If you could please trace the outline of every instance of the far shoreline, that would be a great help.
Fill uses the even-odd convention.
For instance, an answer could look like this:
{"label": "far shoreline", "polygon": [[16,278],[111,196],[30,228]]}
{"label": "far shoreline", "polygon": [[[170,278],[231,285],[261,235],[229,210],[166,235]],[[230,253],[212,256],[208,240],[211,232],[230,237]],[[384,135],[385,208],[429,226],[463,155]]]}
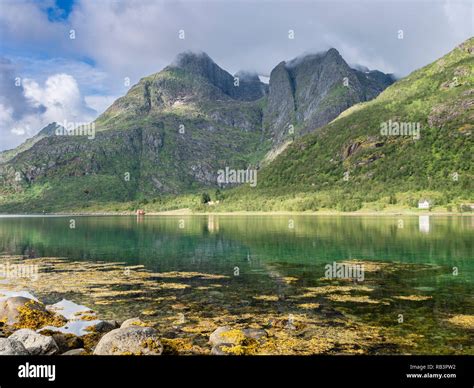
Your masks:
{"label": "far shoreline", "polygon": [[471,212],[424,211],[406,210],[374,211],[376,210],[366,211],[342,212],[337,210],[331,211],[237,211],[207,212],[197,211],[195,212],[188,208],[163,211],[153,211],[147,212],[143,215],[137,215],[135,211],[112,211],[72,212],[33,213],[0,213],[0,217],[27,217],[32,216],[37,217],[46,216],[50,217],[79,216],[136,216],[140,218],[147,216],[289,216],[293,215],[300,216],[382,216],[386,217],[401,216],[460,216],[464,217],[474,216]]}

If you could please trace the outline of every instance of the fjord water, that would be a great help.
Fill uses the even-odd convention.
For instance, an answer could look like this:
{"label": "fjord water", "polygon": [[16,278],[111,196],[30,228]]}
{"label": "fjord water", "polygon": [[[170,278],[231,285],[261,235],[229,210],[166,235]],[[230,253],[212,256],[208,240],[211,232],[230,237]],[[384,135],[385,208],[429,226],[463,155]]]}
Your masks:
{"label": "fjord water", "polygon": [[[456,266],[460,268],[460,275],[457,281],[472,281],[474,273],[473,246],[474,217],[428,216],[395,217],[361,216],[209,216],[149,216],[137,218],[133,216],[31,217],[0,217],[0,250],[3,254],[65,257],[78,260],[124,261],[131,265],[142,264],[155,271],[194,270],[232,274],[234,266],[240,266],[241,273],[258,269],[261,264],[283,264],[292,272],[309,272],[318,277],[325,274],[313,272],[318,265],[330,263],[335,260],[358,259],[412,263],[436,264],[450,267]],[[70,227],[70,219],[75,220],[75,228]]]}
{"label": "fjord water", "polygon": [[[423,337],[418,348],[409,352],[434,353],[451,353],[463,348],[472,353],[472,343],[459,330],[444,323],[445,318],[455,314],[473,314],[474,270],[473,244],[474,216],[324,216],[296,215],[260,216],[220,215],[196,216],[100,216],[0,217],[0,251],[2,255],[23,255],[27,257],[63,257],[76,261],[95,261],[122,262],[128,265],[142,265],[154,272],[194,272],[226,275],[230,279],[220,291],[227,301],[227,308],[238,307],[238,301],[250,299],[261,294],[289,295],[307,287],[318,286],[325,273],[324,266],[333,262],[353,259],[389,263],[394,265],[409,264],[394,276],[382,275],[379,296],[422,294],[433,298],[428,303],[410,302],[392,303],[388,306],[342,303],[343,310],[349,308],[351,314],[372,325],[394,326],[401,336],[415,331]],[[265,303],[255,308],[291,312],[291,306]],[[139,313],[147,305],[140,305],[130,296],[128,312]],[[277,279],[287,277],[298,279],[289,291]],[[397,317],[401,312],[411,319],[405,326],[397,325]],[[124,308],[107,307],[118,317]],[[425,269],[433,267],[433,271],[417,270],[418,266]],[[70,219],[75,219],[75,228],[70,227]],[[59,295],[55,295],[49,302],[55,302]]]}

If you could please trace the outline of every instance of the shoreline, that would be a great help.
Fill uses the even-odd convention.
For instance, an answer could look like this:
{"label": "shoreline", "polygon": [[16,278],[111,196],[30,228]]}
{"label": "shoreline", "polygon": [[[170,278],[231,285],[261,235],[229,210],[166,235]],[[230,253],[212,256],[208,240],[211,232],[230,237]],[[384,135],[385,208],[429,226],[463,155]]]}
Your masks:
{"label": "shoreline", "polygon": [[341,212],[336,210],[332,211],[239,211],[205,212],[199,211],[195,212],[187,208],[174,210],[145,212],[145,216],[138,216],[135,212],[127,211],[123,212],[107,211],[77,212],[30,213],[18,214],[0,213],[0,217],[28,217],[32,216],[39,217],[44,216],[48,217],[77,216],[135,216],[139,217],[150,216],[247,216],[278,216],[295,215],[299,216],[303,215],[312,216],[403,216],[460,216],[464,217],[474,216],[472,212],[422,211],[411,210],[369,211]]}

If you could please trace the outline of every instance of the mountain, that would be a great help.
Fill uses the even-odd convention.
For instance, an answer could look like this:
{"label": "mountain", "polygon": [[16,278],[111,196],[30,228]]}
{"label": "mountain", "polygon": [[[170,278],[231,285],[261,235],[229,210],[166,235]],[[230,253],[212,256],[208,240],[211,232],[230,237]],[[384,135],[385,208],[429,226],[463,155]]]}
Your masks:
{"label": "mountain", "polygon": [[[398,203],[402,205],[416,207],[419,199],[424,195],[437,205],[468,203],[473,201],[474,151],[473,131],[474,127],[474,38],[471,38],[440,59],[412,73],[389,87],[373,100],[355,105],[345,111],[329,124],[295,141],[270,163],[259,171],[257,189],[243,187],[228,195],[228,206],[239,203],[251,203],[255,208],[297,210],[302,210],[337,207],[341,210],[357,210],[365,204],[377,202],[381,206]],[[384,131],[390,125],[391,133]]]}
{"label": "mountain", "polygon": [[[323,125],[350,105],[369,98],[385,87],[384,83],[366,76],[359,80],[357,71],[350,69],[335,49],[323,54],[300,58],[283,65],[282,78],[287,74],[290,88],[280,87],[279,65],[273,70],[269,85],[263,84],[255,73],[239,72],[233,76],[217,65],[207,54],[187,52],[179,55],[174,62],[159,72],[143,78],[92,123],[93,136],[43,136],[24,149],[18,149],[0,164],[1,197],[0,201],[9,212],[24,208],[49,211],[68,208],[72,204],[83,206],[137,200],[169,194],[191,193],[204,188],[217,187],[217,171],[224,168],[241,169],[259,165],[266,155],[277,147],[284,136],[280,121],[275,119],[290,100],[288,115],[293,115],[298,128],[314,129],[316,123]],[[341,88],[344,75],[349,77],[349,87]]]}
{"label": "mountain", "polygon": [[394,82],[393,76],[377,71],[362,71],[351,68],[344,60],[337,50],[333,48],[324,53],[307,55],[288,62],[282,62],[272,70],[270,77],[268,102],[264,111],[263,126],[271,132],[274,143],[280,143],[292,137],[288,126],[293,125],[293,131],[301,135],[314,130],[328,123],[342,112],[354,104],[372,99],[387,87]]}
{"label": "mountain", "polygon": [[20,145],[14,149],[4,151],[0,152],[0,163],[6,163],[20,153],[25,151],[31,148],[32,146],[45,137],[54,136],[57,128],[62,128],[59,124],[53,122],[42,129],[34,136],[28,139]]}
{"label": "mountain", "polygon": [[[93,124],[95,135],[93,139],[82,136],[58,136],[42,138],[26,151],[18,154],[0,167],[5,195],[14,192],[18,193],[37,192],[44,197],[45,203],[53,205],[57,202],[71,201],[79,203],[92,202],[122,201],[163,193],[181,193],[216,183],[215,172],[224,165],[246,168],[249,164],[256,163],[267,150],[261,127],[261,109],[259,103],[250,100],[264,95],[265,85],[251,78],[242,80],[243,92],[232,92],[233,77],[219,67],[206,55],[188,53],[179,57],[175,64],[168,66],[160,72],[144,78],[130,89],[128,93],[114,102]],[[21,180],[15,180],[19,173]]]}

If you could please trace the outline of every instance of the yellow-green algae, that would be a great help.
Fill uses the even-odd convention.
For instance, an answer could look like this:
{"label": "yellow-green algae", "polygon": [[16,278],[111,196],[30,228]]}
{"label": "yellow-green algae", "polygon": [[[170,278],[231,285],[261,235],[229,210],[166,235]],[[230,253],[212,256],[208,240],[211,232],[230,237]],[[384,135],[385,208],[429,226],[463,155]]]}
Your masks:
{"label": "yellow-green algae", "polygon": [[[233,354],[354,354],[427,352],[432,341],[424,336],[434,327],[453,328],[448,338],[452,341],[467,341],[463,331],[473,327],[468,314],[446,315],[445,321],[450,325],[433,326],[440,323],[424,315],[423,322],[415,320],[413,308],[431,310],[435,297],[420,295],[415,305],[412,298],[400,297],[400,289],[390,285],[390,276],[399,279],[398,271],[415,269],[429,272],[430,268],[415,265],[356,261],[365,267],[366,278],[363,284],[334,279],[317,279],[312,283],[306,283],[295,276],[271,275],[278,284],[284,286],[284,298],[279,292],[257,288],[255,295],[246,295],[228,288],[231,278],[216,276],[206,277],[199,273],[167,273],[161,277],[138,265],[132,269],[121,263],[99,263],[70,261],[56,258],[22,259],[23,263],[40,265],[39,281],[32,282],[27,279],[19,279],[3,286],[10,291],[28,290],[41,299],[51,295],[73,295],[76,301],[94,308],[100,317],[122,320],[143,313],[163,335],[164,352],[168,354],[206,354],[210,353],[209,336],[218,326],[229,326],[236,330],[252,327],[266,330],[269,336],[261,341],[237,344],[221,350]],[[85,336],[85,347],[88,353],[101,337],[100,333],[92,333]],[[442,348],[451,353],[472,354],[474,350],[466,346],[462,348]],[[404,313],[404,324],[397,323],[398,313]],[[221,288],[223,294],[210,292],[210,288]],[[295,278],[291,282],[283,281],[285,277]],[[415,307],[402,308],[404,304]],[[179,279],[179,284],[170,280]]]}
{"label": "yellow-green algae", "polygon": [[456,315],[454,316],[449,318],[447,321],[452,324],[458,326],[468,329],[474,329],[474,315]]}
{"label": "yellow-green algae", "polygon": [[425,301],[433,298],[432,297],[432,296],[414,295],[409,295],[405,296],[395,296],[394,298],[396,299],[412,301]]}
{"label": "yellow-green algae", "polygon": [[12,326],[16,329],[26,328],[35,330],[47,326],[52,326],[59,327],[63,326],[67,322],[60,316],[52,313],[48,311],[36,308],[37,302],[32,300],[17,308],[18,313],[17,322]]}

